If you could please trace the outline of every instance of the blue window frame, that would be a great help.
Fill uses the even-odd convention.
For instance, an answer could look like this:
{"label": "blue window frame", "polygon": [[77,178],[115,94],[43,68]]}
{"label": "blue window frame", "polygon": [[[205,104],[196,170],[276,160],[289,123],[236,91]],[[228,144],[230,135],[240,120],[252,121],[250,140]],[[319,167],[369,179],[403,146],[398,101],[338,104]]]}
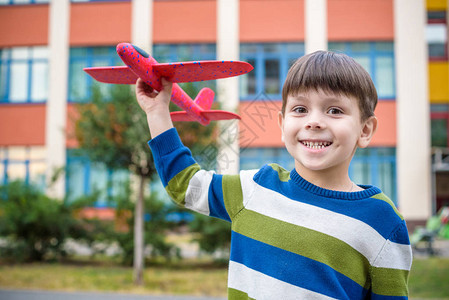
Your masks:
{"label": "blue window frame", "polygon": [[33,103],[46,102],[48,95],[48,51],[47,47],[16,47],[0,49],[0,103]]}
{"label": "blue window frame", "polygon": [[273,99],[281,99],[282,87],[288,71],[291,65],[300,57],[304,55],[304,43],[275,43],[245,44],[240,44],[240,59],[249,63],[254,67],[254,70],[247,74],[240,77],[240,100],[254,100],[259,95],[264,94]]}
{"label": "blue window frame", "polygon": [[[83,71],[83,68],[90,67],[112,66],[119,65],[124,65],[119,56],[117,55],[115,46],[109,46],[105,47],[94,47],[72,48],[70,49],[69,72],[69,85],[68,98],[69,102],[84,102],[90,99],[93,85],[95,81],[88,74]],[[110,87],[108,84],[98,84],[102,91],[106,92]]]}
{"label": "blue window frame", "polygon": [[0,5],[16,5],[33,4],[47,4],[51,1],[49,0],[0,0]]}
{"label": "blue window frame", "polygon": [[[155,44],[153,48],[153,56],[157,61],[161,63],[176,62],[188,61],[209,60],[216,60],[216,44]],[[203,82],[199,82],[189,83],[198,91],[205,87],[211,88],[212,90],[216,91],[216,81],[205,81]],[[184,88],[188,94],[189,88],[186,87],[190,84],[188,83],[181,83],[180,86]],[[189,95],[193,97],[197,95],[195,95]]]}
{"label": "blue window frame", "polygon": [[14,180],[22,180],[27,184],[33,184],[41,190],[43,191],[46,185],[45,180],[45,166],[44,147],[0,147],[0,185],[5,185]]}
{"label": "blue window frame", "polygon": [[107,199],[117,195],[125,189],[128,183],[130,173],[126,170],[119,170],[113,171],[106,168],[104,164],[91,162],[89,159],[83,156],[78,156],[73,154],[73,150],[68,150],[67,153],[66,180],[66,196],[69,201],[77,199],[77,198],[99,192],[99,198],[95,206],[98,207],[107,207],[108,203]]}
{"label": "blue window frame", "polygon": [[373,80],[377,90],[379,99],[395,99],[395,78],[394,55],[394,47],[393,42],[330,42],[328,45],[329,50],[338,52],[342,52],[353,58],[361,64],[368,72]]}

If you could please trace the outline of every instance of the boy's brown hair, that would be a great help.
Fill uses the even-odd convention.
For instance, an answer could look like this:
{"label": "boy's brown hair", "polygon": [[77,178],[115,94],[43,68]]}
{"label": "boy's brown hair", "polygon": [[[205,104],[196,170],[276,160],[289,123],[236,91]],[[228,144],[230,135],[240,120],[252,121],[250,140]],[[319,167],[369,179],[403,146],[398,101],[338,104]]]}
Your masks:
{"label": "boy's brown hair", "polygon": [[326,93],[349,96],[355,97],[358,101],[359,107],[361,114],[361,119],[365,120],[374,115],[374,110],[378,101],[377,93],[371,78],[367,71],[358,63],[348,55],[327,51],[317,51],[300,58],[293,64],[288,73],[283,87],[282,94],[283,101],[282,106],[282,113],[285,114],[285,108],[288,96],[313,89],[317,91],[321,90]]}

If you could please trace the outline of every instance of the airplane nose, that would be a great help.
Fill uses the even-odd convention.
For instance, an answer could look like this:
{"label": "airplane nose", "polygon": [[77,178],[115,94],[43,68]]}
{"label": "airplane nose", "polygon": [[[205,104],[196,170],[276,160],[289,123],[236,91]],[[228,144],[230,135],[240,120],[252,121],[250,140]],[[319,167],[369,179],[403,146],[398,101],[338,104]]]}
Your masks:
{"label": "airplane nose", "polygon": [[122,55],[128,50],[131,45],[132,44],[126,43],[120,43],[116,46],[116,50],[117,52],[120,56]]}

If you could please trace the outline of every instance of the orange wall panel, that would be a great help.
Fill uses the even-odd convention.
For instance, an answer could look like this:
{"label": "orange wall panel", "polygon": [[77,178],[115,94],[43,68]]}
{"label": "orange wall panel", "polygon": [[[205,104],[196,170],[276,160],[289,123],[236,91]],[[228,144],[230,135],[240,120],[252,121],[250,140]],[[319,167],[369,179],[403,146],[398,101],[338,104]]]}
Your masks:
{"label": "orange wall panel", "polygon": [[21,46],[44,45],[48,43],[49,5],[13,5],[11,6],[1,6],[0,13],[0,48],[7,47]]}
{"label": "orange wall panel", "polygon": [[394,37],[394,31],[393,0],[328,0],[328,39],[334,41],[338,40],[342,41],[361,40],[392,40]]}
{"label": "orange wall panel", "polygon": [[114,45],[120,42],[130,42],[131,38],[131,2],[110,2],[108,3],[77,3],[71,4],[70,19],[70,31],[69,40],[71,46],[108,45]]}
{"label": "orange wall panel", "polygon": [[304,40],[304,0],[240,0],[240,42],[263,42],[286,41],[300,41]]}
{"label": "orange wall panel", "polygon": [[197,0],[195,1],[154,1],[154,10],[153,14],[154,18],[153,37],[155,43],[214,43],[216,40],[216,0]]}
{"label": "orange wall panel", "polygon": [[[240,102],[239,113],[241,117],[240,126],[240,139],[239,143],[241,148],[267,147],[284,147],[281,137],[281,131],[278,125],[278,112],[281,108],[281,101],[267,101],[261,102],[256,101],[252,102]],[[370,144],[370,147],[396,147],[396,105],[395,101],[380,101],[377,106],[375,113],[378,119],[378,128]]]}
{"label": "orange wall panel", "polygon": [[45,104],[13,104],[9,105],[0,105],[0,146],[36,145],[45,145],[45,117],[46,113],[45,108]]}

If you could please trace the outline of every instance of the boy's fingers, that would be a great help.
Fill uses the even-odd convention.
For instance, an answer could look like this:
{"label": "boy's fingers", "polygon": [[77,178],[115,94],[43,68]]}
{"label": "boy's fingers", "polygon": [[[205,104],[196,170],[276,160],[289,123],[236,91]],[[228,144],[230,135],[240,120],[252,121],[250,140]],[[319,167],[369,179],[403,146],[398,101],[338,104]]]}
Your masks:
{"label": "boy's fingers", "polygon": [[161,78],[161,82],[163,89],[163,90],[167,91],[171,90],[172,86],[172,82],[171,82],[167,80],[163,77]]}

